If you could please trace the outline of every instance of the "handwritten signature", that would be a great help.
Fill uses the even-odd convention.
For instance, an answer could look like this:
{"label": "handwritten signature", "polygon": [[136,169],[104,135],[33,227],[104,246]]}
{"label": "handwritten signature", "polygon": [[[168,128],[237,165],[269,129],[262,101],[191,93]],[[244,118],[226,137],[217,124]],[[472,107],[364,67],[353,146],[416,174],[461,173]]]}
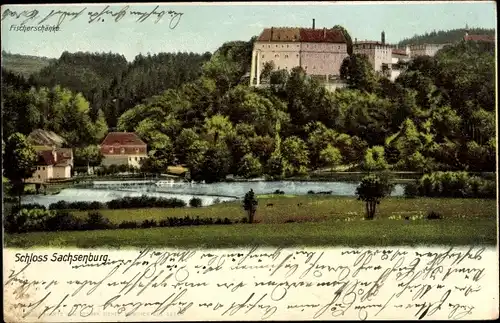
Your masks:
{"label": "handwritten signature", "polygon": [[118,10],[111,10],[109,4],[100,11],[90,11],[85,7],[76,11],[62,10],[51,10],[51,12],[45,15],[35,9],[31,10],[15,11],[8,9],[4,10],[2,14],[2,22],[7,18],[17,20],[21,20],[21,26],[31,21],[35,23],[38,19],[38,25],[49,22],[55,22],[58,28],[66,21],[72,21],[84,16],[84,12],[88,17],[88,23],[103,23],[108,21],[117,22],[128,16],[132,16],[137,23],[142,23],[151,18],[155,24],[159,23],[164,17],[169,19],[169,28],[174,29],[179,25],[181,18],[185,14],[171,10],[160,10],[160,6],[158,5],[150,11],[142,11],[132,10],[128,5],[123,7]]}

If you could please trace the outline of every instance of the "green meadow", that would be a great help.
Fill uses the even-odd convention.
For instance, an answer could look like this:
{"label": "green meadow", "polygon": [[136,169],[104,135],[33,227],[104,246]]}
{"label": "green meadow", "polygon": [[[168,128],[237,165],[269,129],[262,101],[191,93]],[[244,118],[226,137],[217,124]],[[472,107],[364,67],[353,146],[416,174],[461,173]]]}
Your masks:
{"label": "green meadow", "polygon": [[[235,247],[252,245],[277,246],[334,246],[441,245],[496,245],[496,201],[479,199],[423,198],[408,199],[404,198],[386,198],[378,207],[375,220],[370,221],[364,220],[365,204],[351,197],[315,196],[278,196],[268,195],[259,197],[255,224],[208,225],[198,226],[148,228],[86,231],[40,232],[21,234],[5,234],[5,246],[22,248],[35,247],[74,247],[83,248],[106,247],[118,248],[137,247],[204,247],[208,248]],[[124,221],[162,220],[171,217],[206,217],[235,220],[241,220],[246,215],[239,201],[198,208],[154,208],[115,210],[100,210],[101,214],[112,222],[118,224]],[[438,220],[429,220],[425,217],[430,210],[440,213],[444,219]],[[72,211],[75,215],[84,217],[88,212]]]}

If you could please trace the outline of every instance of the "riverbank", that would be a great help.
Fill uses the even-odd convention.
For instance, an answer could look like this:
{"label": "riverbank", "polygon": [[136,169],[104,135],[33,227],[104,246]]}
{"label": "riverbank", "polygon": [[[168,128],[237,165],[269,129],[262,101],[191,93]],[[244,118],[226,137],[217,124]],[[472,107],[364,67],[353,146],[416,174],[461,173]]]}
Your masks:
{"label": "riverbank", "polygon": [[[44,232],[21,234],[5,234],[5,246],[24,248],[49,246],[90,248],[95,247],[111,247],[115,248],[132,247],[235,247],[256,244],[270,246],[356,246],[419,245],[438,244],[443,245],[496,244],[496,201],[476,199],[389,198],[382,201],[377,211],[376,219],[372,221],[363,220],[364,214],[364,204],[354,198],[326,196],[299,196],[293,197],[267,196],[260,199],[256,219],[260,223],[217,226],[168,227],[162,228],[102,230],[77,232]],[[227,202],[203,208],[112,210],[100,210],[101,214],[115,224],[125,221],[161,220],[170,217],[201,217],[226,218],[239,220],[246,215],[239,202]],[[431,211],[438,212],[443,216],[443,220],[428,220],[424,217]],[[75,215],[84,217],[87,213],[74,211]]]}

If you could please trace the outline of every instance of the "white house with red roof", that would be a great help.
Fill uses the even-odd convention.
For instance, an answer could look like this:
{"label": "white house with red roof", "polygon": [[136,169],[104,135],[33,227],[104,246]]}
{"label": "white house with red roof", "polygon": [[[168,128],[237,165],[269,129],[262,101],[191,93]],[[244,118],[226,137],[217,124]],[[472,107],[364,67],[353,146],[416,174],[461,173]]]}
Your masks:
{"label": "white house with red roof", "polygon": [[103,156],[102,165],[108,167],[112,165],[127,165],[139,168],[141,160],[147,158],[147,147],[146,143],[142,141],[136,133],[132,132],[109,132],[100,145],[100,150]]}
{"label": "white house with red roof", "polygon": [[54,147],[50,149],[37,150],[38,158],[35,171],[31,178],[27,179],[25,183],[32,183],[41,184],[48,181],[70,179],[71,177],[71,172],[73,165],[73,158],[72,149],[68,148],[58,148]]}

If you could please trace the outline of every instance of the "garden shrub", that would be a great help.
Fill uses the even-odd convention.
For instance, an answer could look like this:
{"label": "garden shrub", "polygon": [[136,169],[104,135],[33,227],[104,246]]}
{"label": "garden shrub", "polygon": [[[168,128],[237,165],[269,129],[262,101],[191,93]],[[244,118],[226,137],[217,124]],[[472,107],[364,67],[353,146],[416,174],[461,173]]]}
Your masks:
{"label": "garden shrub", "polygon": [[149,197],[145,195],[139,197],[126,197],[119,199],[112,200],[106,203],[109,209],[118,209],[141,208],[151,208],[155,207],[164,208],[168,208],[185,207],[186,203],[182,200],[175,198],[163,198]]}
{"label": "garden shrub", "polygon": [[426,174],[418,181],[417,188],[418,196],[437,197],[470,198],[496,198],[496,181],[476,176],[471,176],[466,172],[461,171],[459,172],[437,172]]}
{"label": "garden shrub", "polygon": [[68,211],[64,210],[57,210],[54,216],[47,218],[45,225],[45,230],[50,231],[66,231],[85,230],[87,227],[87,223],[83,219],[76,217]]}
{"label": "garden shrub", "polygon": [[192,197],[194,198],[190,199],[189,204],[191,207],[201,207],[202,205],[202,199],[200,198]]}
{"label": "garden shrub", "polygon": [[141,224],[141,228],[150,228],[157,227],[157,223],[154,219],[152,220],[146,220],[148,219],[144,220]]}
{"label": "garden shrub", "polygon": [[114,227],[114,226],[110,221],[109,219],[104,217],[99,211],[92,211],[88,213],[86,221],[86,229],[89,230],[101,230],[110,229]]}

